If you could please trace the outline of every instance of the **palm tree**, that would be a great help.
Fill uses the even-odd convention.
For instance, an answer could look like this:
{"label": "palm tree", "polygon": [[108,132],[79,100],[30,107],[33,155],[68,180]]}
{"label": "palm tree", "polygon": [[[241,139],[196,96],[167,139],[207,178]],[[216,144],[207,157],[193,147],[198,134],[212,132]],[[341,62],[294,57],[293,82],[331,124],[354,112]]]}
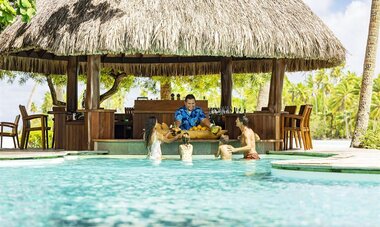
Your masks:
{"label": "palm tree", "polygon": [[354,134],[351,143],[351,147],[361,147],[361,142],[360,140],[367,130],[369,121],[369,117],[371,102],[372,91],[373,83],[373,77],[375,68],[377,47],[378,45],[378,39],[380,23],[380,0],[372,0],[371,15],[370,19],[368,36],[367,43],[364,65],[363,75],[361,88],[359,105],[356,124]]}
{"label": "palm tree", "polygon": [[376,131],[377,129],[378,122],[380,121],[380,73],[377,78],[374,82],[372,100],[370,116],[373,121],[373,130]]}
{"label": "palm tree", "polygon": [[352,116],[353,114],[351,111],[354,105],[358,105],[355,101],[357,98],[357,90],[356,86],[359,82],[359,78],[354,74],[348,72],[348,75],[342,79],[342,81],[333,89],[331,98],[329,100],[329,109],[339,117],[341,114],[345,127],[345,138],[350,138],[349,116]]}

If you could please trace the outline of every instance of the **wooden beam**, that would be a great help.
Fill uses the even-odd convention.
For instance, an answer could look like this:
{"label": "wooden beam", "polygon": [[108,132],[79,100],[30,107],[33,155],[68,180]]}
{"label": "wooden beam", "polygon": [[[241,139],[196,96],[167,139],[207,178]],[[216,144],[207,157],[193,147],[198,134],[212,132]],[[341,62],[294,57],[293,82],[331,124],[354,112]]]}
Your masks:
{"label": "wooden beam", "polygon": [[86,109],[90,110],[99,109],[100,95],[100,81],[99,77],[100,73],[101,63],[100,59],[101,59],[100,55],[94,55],[92,56],[87,56],[87,76],[86,97]]}
{"label": "wooden beam", "polygon": [[67,72],[68,79],[67,80],[67,87],[66,92],[67,90],[66,100],[67,98],[66,103],[67,111],[70,112],[76,112],[78,108],[78,77],[79,69],[78,58],[74,56],[70,56],[68,59]]}
{"label": "wooden beam", "polygon": [[[221,62],[224,58],[216,56],[164,56],[147,56],[141,55],[140,57],[132,56],[126,56],[120,55],[114,56],[102,55],[101,63],[116,63],[123,64],[121,63],[132,64],[160,64],[183,63],[191,63],[216,62]],[[50,60],[68,61],[69,56],[57,56],[51,53],[43,51],[23,51],[9,55],[13,56],[34,58],[38,57],[39,59]],[[259,59],[244,57],[231,57],[232,61],[242,61],[246,60],[265,61],[270,60],[265,58]],[[77,56],[79,62],[87,62],[87,56]]]}
{"label": "wooden beam", "polygon": [[274,59],[272,65],[272,75],[271,77],[270,88],[268,106],[270,112],[279,113],[281,112],[282,106],[282,93],[285,70],[285,68],[286,64],[285,59]]}
{"label": "wooden beam", "polygon": [[226,106],[231,107],[232,105],[232,88],[233,84],[232,79],[232,58],[223,58],[221,61],[221,106]]}

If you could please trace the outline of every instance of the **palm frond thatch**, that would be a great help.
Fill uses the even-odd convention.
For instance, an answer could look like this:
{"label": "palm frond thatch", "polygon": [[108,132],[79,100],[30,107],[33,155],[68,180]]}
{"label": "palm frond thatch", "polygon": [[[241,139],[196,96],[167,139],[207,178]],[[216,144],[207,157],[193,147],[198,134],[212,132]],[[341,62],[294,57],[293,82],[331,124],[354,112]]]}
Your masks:
{"label": "palm frond thatch", "polygon": [[[234,72],[265,72],[271,70],[272,59],[287,58],[287,71],[295,71],[308,70],[339,65],[344,61],[346,51],[340,42],[320,19],[300,0],[209,0],[205,1],[193,0],[69,0],[37,0],[37,13],[29,24],[24,24],[19,20],[10,26],[0,34],[0,55],[0,65],[2,69],[62,74],[66,73],[67,56],[103,55],[103,59],[112,59],[104,62],[103,66],[121,69],[131,74],[148,76],[153,75],[178,75],[220,73],[220,61],[195,61],[198,56],[234,57]],[[181,56],[194,57],[194,62],[144,63],[144,56],[156,56],[160,58]],[[116,58],[121,59],[140,55],[141,63],[123,64],[120,60],[116,61],[111,60]],[[82,60],[81,65],[84,72],[86,62]]]}

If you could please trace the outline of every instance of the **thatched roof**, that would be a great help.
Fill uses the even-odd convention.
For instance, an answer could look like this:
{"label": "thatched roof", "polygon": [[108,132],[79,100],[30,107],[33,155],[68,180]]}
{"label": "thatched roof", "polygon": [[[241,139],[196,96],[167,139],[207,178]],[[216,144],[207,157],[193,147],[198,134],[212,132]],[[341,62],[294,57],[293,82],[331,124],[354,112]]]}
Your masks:
{"label": "thatched roof", "polygon": [[103,66],[121,69],[131,74],[142,75],[177,75],[219,73],[221,57],[233,57],[233,72],[256,72],[271,71],[272,59],[286,58],[288,71],[308,70],[339,65],[345,60],[345,50],[341,43],[328,28],[310,9],[302,0],[145,0],[37,0],[37,13],[29,24],[17,21],[0,34],[0,52],[3,56],[0,61],[0,68],[4,69],[62,74],[66,72],[67,56],[80,56],[81,66],[85,69],[85,55],[102,55]]}

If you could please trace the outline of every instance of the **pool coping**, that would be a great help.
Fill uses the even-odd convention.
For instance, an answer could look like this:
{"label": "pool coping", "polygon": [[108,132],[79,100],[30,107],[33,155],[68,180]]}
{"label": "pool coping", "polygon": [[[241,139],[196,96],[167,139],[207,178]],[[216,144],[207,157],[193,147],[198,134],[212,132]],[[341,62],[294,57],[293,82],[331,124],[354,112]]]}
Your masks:
{"label": "pool coping", "polygon": [[305,156],[316,157],[312,159],[298,159],[290,160],[272,161],[271,164],[272,168],[293,171],[327,172],[342,173],[378,174],[380,174],[380,150],[369,150],[357,149],[350,152],[319,152],[297,151],[271,151],[266,153],[271,154],[282,155],[293,156],[291,155],[300,156]]}
{"label": "pool coping", "polygon": [[0,152],[0,161],[19,160],[23,160],[44,159],[48,159],[63,158],[67,156],[91,155],[104,155],[110,153],[107,151],[48,151],[26,152],[11,152],[4,151]]}

